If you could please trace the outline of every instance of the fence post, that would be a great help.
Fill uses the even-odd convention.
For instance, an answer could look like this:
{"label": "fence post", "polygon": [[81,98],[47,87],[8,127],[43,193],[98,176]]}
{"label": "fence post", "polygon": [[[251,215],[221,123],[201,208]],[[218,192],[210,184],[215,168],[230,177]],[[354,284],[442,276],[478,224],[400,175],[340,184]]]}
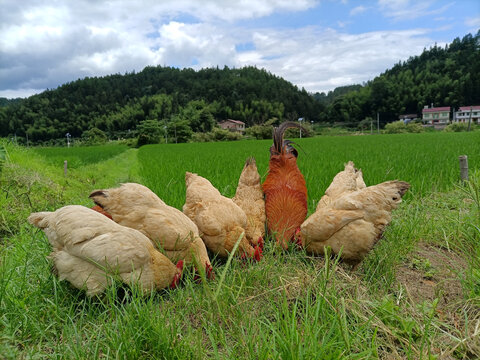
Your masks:
{"label": "fence post", "polygon": [[468,160],[467,155],[461,155],[460,157],[459,155],[460,172],[460,176],[462,181],[468,181]]}
{"label": "fence post", "polygon": [[65,160],[64,163],[64,176],[67,176],[67,160]]}

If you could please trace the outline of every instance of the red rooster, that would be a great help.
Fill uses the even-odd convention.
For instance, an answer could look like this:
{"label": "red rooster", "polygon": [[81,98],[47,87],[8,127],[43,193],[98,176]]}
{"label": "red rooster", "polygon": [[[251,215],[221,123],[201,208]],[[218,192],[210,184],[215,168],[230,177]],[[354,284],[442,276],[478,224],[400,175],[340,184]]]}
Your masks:
{"label": "red rooster", "polygon": [[305,130],[299,124],[292,122],[284,122],[279,127],[274,129],[273,138],[273,144],[270,150],[271,157],[270,158],[268,175],[263,185],[263,189],[265,196],[265,206],[267,222],[267,226],[269,233],[276,237],[277,242],[284,248],[288,248],[288,241],[293,241],[295,233],[299,231],[301,225],[305,219],[307,214],[307,191],[305,179],[298,168],[296,160],[297,160],[298,153],[289,140],[283,140],[284,133],[287,128],[299,128]]}

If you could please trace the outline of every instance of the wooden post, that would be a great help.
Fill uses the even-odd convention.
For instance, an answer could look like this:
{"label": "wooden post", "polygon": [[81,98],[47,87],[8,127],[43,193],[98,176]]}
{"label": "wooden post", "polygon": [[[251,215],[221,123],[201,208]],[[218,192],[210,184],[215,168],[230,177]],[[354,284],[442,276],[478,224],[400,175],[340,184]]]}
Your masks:
{"label": "wooden post", "polygon": [[67,176],[67,160],[65,160],[64,163],[64,176]]}
{"label": "wooden post", "polygon": [[377,111],[377,133],[379,133],[379,114]]}
{"label": "wooden post", "polygon": [[460,157],[459,155],[460,171],[460,176],[462,181],[468,181],[468,160],[467,155],[461,155]]}

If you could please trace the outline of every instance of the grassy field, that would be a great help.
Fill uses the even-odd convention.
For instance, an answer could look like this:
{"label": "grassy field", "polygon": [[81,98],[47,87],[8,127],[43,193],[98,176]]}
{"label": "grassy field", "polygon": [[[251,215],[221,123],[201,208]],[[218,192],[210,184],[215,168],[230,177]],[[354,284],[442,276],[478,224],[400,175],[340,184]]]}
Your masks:
{"label": "grassy field", "polygon": [[68,162],[68,168],[77,168],[82,166],[99,162],[119,154],[128,149],[127,145],[109,145],[107,146],[74,147],[67,148],[53,147],[35,148],[35,152],[45,157],[46,160],[53,165],[62,166],[65,160]]}
{"label": "grassy field", "polygon": [[[44,235],[25,222],[29,212],[56,208],[68,204],[91,205],[87,196],[92,189],[117,186],[120,182],[135,181],[147,185],[169,204],[181,209],[185,199],[184,173],[189,170],[206,177],[226,196],[233,196],[243,163],[248,156],[255,156],[262,176],[267,172],[269,141],[254,141],[150,146],[110,153],[102,148],[84,148],[102,156],[100,160],[86,161],[63,176],[63,160],[57,164],[46,154],[9,145],[7,159],[0,177],[0,331],[0,358],[145,359],[196,359],[217,358],[240,359],[476,359],[480,356],[480,132],[467,133],[322,137],[296,140],[301,148],[298,163],[307,180],[310,213],[336,172],[350,159],[363,169],[367,185],[395,178],[411,182],[411,190],[394,214],[392,223],[384,237],[355,272],[334,258],[312,257],[299,250],[281,251],[268,241],[261,263],[246,266],[234,259],[228,267],[223,260],[214,259],[215,280],[199,284],[193,282],[191,274],[185,274],[180,288],[153,294],[145,298],[120,286],[112,287],[103,298],[86,298],[84,294],[57,280],[50,270],[49,245]],[[459,183],[458,155],[469,156],[471,180],[466,186]],[[70,149],[56,149],[55,158],[62,160]]]}

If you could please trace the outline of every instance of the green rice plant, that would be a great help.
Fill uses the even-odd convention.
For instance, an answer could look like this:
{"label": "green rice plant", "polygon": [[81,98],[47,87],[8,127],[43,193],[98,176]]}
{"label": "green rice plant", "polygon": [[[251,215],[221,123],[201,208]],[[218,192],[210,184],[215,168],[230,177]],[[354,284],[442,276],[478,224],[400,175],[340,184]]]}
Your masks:
{"label": "green rice plant", "polygon": [[8,156],[7,151],[3,144],[0,143],[0,174],[2,173],[2,169],[3,169],[5,163],[6,163]]}
{"label": "green rice plant", "polygon": [[89,164],[100,162],[115,156],[127,150],[129,148],[125,145],[118,145],[114,145],[79,147],[72,147],[68,148],[62,147],[55,147],[35,148],[36,152],[41,155],[51,164],[58,166],[63,166],[65,159],[68,163],[68,168],[77,168]]}
{"label": "green rice plant", "polygon": [[[343,169],[344,164],[350,160],[363,171],[366,184],[371,185],[389,180],[398,179],[409,182],[412,186],[406,196],[407,201],[413,195],[423,196],[431,192],[451,190],[459,178],[458,154],[468,154],[471,169],[480,168],[480,133],[434,133],[335,137],[323,136],[304,139],[295,139],[299,146],[298,166],[307,181],[309,213],[315,209],[316,204],[336,174]],[[138,156],[141,176],[145,185],[149,187],[170,205],[181,208],[185,200],[185,190],[184,177],[186,171],[194,172],[210,180],[215,187],[224,195],[230,197],[234,195],[240,173],[247,157],[251,156],[255,157],[260,174],[264,180],[268,169],[270,140],[215,143],[204,143],[151,145],[140,147]]]}

